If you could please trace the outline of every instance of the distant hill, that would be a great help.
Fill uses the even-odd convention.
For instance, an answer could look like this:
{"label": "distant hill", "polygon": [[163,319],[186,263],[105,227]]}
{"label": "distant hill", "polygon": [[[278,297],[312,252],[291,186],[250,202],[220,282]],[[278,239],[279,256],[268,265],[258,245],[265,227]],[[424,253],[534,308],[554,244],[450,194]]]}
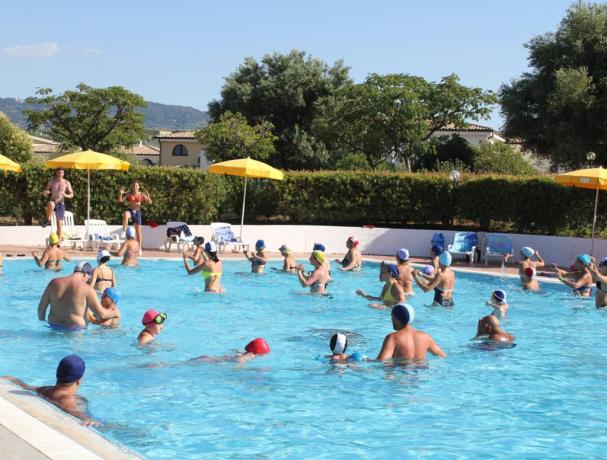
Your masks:
{"label": "distant hill", "polygon": [[[144,116],[144,127],[150,129],[189,130],[197,129],[207,124],[209,120],[208,112],[204,112],[191,107],[163,104],[147,101],[147,107],[141,110]],[[11,120],[15,124],[23,128],[27,128],[27,122],[21,111],[34,106],[26,104],[21,100],[13,98],[0,98],[0,112],[4,112]]]}

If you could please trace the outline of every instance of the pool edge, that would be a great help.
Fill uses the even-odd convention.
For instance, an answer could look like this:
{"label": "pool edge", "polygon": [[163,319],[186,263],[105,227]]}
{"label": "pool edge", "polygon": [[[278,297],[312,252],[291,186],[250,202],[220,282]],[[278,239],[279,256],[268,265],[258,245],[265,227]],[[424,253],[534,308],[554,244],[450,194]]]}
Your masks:
{"label": "pool edge", "polygon": [[77,420],[61,411],[44,400],[4,379],[0,379],[0,425],[22,441],[27,445],[28,451],[14,458],[30,458],[35,452],[39,457],[40,453],[50,459],[78,458],[80,460],[93,459],[140,459],[144,457],[121,445],[110,441],[97,432],[80,424]]}

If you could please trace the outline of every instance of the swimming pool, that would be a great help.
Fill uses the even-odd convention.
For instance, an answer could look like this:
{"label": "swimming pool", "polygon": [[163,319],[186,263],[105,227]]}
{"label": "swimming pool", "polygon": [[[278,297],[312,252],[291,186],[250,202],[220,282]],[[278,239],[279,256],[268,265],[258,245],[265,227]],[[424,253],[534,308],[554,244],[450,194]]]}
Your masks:
{"label": "swimming pool", "polygon": [[[367,301],[353,294],[358,287],[378,294],[377,265],[365,263],[363,273],[335,273],[330,289],[333,299],[307,296],[294,276],[273,272],[263,275],[250,275],[248,262],[224,262],[225,295],[203,294],[200,276],[186,277],[180,261],[146,260],[135,270],[115,266],[121,295],[122,324],[119,330],[90,329],[70,334],[54,332],[36,319],[39,296],[53,275],[34,268],[31,261],[6,261],[0,287],[3,316],[0,331],[1,371],[37,385],[52,383],[57,361],[69,352],[83,356],[88,367],[80,393],[90,400],[89,412],[107,424],[99,431],[150,458],[250,458],[254,456],[277,458],[361,458],[486,456],[494,458],[531,457],[604,457],[607,443],[605,408],[601,391],[607,375],[606,313],[595,309],[594,302],[572,297],[564,286],[543,284],[542,294],[523,293],[514,279],[458,273],[454,309],[428,307],[433,296],[419,293],[409,301],[416,308],[415,326],[431,333],[449,356],[445,361],[431,357],[429,368],[414,370],[367,362],[354,367],[332,366],[317,356],[329,354],[328,339],[335,330],[348,331],[351,351],[359,350],[374,358],[391,326],[389,312],[370,309]],[[484,304],[492,289],[507,289],[511,308],[503,327],[517,336],[517,347],[487,352],[471,345],[477,319],[491,311]],[[241,348],[253,337],[266,337],[273,353],[240,367],[235,364],[183,364],[190,358],[204,354],[219,355]],[[143,312],[152,307],[169,314],[158,343],[142,351],[134,345]]]}

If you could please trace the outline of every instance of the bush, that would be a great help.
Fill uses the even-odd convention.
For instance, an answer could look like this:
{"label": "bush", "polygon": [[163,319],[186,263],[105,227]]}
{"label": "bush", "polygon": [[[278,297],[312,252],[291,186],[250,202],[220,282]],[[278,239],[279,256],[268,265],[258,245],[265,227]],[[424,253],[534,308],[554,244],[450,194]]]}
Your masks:
{"label": "bush", "polygon": [[474,172],[479,173],[484,173],[503,174],[528,176],[537,174],[537,172],[524,158],[521,153],[513,149],[510,145],[499,142],[494,143],[483,143],[480,148],[477,148],[474,156],[473,167]]}
{"label": "bush", "polygon": [[[591,227],[595,191],[560,186],[550,177],[528,177],[464,174],[460,183],[454,187],[447,174],[355,171],[322,171],[318,172],[287,172],[284,181],[254,179],[248,180],[246,222],[272,222],[296,224],[355,225],[449,227],[455,220],[460,226],[484,230],[577,236],[589,236]],[[218,219],[239,223],[242,203],[243,178],[219,176],[191,169],[132,167],[129,172],[107,171],[91,171],[91,195],[92,217],[103,219],[112,224],[119,224],[124,206],[117,202],[118,189],[136,179],[151,192],[153,203],[144,207],[145,222],[179,220],[194,224],[205,224]],[[8,173],[0,176],[0,207],[2,215],[15,217],[21,222],[30,223],[32,218],[41,219],[46,199],[40,193],[53,173],[38,162],[25,164],[23,174]],[[76,221],[82,223],[86,213],[86,171],[66,170],[66,176],[74,187],[76,198],[68,201],[68,209],[74,212]],[[606,228],[607,200],[600,199],[597,226],[599,232]]]}

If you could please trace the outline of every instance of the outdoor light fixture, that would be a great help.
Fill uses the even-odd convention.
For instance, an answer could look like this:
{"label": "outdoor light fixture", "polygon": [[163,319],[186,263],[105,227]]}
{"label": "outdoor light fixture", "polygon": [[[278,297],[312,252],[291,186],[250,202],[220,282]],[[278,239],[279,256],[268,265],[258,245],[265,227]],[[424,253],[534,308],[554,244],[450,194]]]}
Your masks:
{"label": "outdoor light fixture", "polygon": [[455,184],[460,181],[461,176],[460,172],[456,170],[452,170],[449,175],[450,180]]}
{"label": "outdoor light fixture", "polygon": [[590,163],[590,167],[592,168],[592,163],[596,158],[596,154],[593,152],[591,151],[587,153],[586,157],[587,159]]}

